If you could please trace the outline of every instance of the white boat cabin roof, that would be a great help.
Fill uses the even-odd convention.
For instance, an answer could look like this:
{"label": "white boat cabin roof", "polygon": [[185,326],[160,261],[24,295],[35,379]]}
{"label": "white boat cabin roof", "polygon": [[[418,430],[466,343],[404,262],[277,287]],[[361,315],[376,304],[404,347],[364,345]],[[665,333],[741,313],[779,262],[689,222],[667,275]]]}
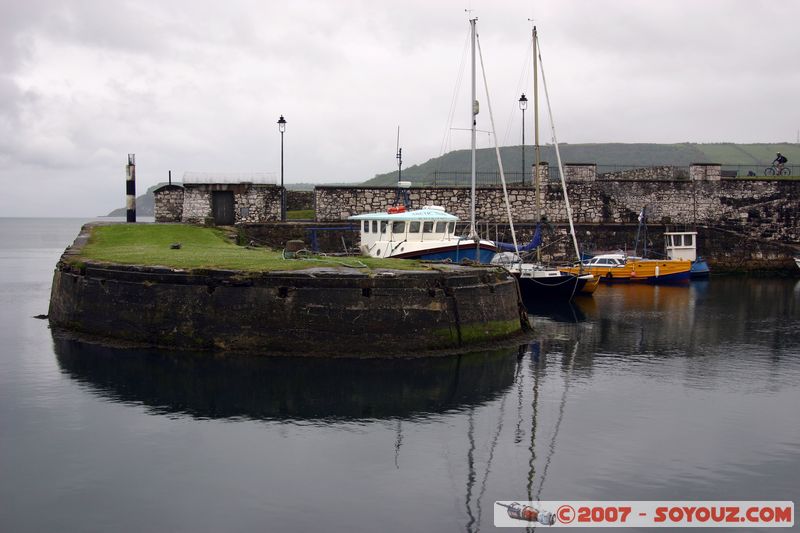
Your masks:
{"label": "white boat cabin roof", "polygon": [[443,208],[431,206],[426,206],[420,209],[394,213],[382,212],[361,214],[348,217],[348,220],[377,220],[400,221],[405,221],[426,220],[451,222],[458,221],[458,217],[445,212]]}
{"label": "white boat cabin roof", "polygon": [[603,254],[595,256],[583,262],[584,265],[591,266],[617,266],[624,265],[626,261],[626,255],[622,253],[611,253],[609,254]]}

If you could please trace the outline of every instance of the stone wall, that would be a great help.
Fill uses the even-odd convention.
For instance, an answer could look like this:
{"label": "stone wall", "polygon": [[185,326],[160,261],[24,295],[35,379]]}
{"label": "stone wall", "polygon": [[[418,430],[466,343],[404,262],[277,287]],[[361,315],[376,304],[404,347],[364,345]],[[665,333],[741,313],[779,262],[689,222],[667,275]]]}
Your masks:
{"label": "stone wall", "polygon": [[581,164],[572,164],[564,164],[564,174],[567,182],[580,181],[592,181],[596,179],[597,173],[597,168],[596,164],[589,164],[585,163]]}
{"label": "stone wall", "polygon": [[313,209],[314,196],[313,191],[304,191],[286,190],[286,207],[287,211],[294,210],[309,210]]}
{"label": "stone wall", "polygon": [[211,197],[211,192],[204,187],[186,187],[184,191],[184,201],[182,217],[181,221],[185,223],[192,223],[196,224],[204,222],[206,218],[212,216]]}
{"label": "stone wall", "polygon": [[271,221],[280,220],[280,188],[272,185],[252,185],[234,194],[236,218],[236,223],[257,223]]}
{"label": "stone wall", "polygon": [[[800,180],[720,178],[719,165],[693,165],[689,173],[692,179],[593,179],[587,165],[575,165],[573,178],[566,183],[575,223],[604,225],[637,223],[639,214],[646,206],[648,222],[656,224],[701,225],[736,232],[747,238],[800,246]],[[395,188],[341,187],[318,187],[314,190],[317,221],[333,222],[346,220],[349,215],[384,210],[395,202],[396,192]],[[412,206],[440,205],[463,221],[469,220],[470,193],[468,188],[412,188],[410,194]],[[476,217],[480,223],[506,223],[507,218],[502,189],[495,187],[477,188]],[[550,180],[542,183],[540,194],[541,215],[553,223],[562,224],[568,221],[560,182]],[[508,187],[512,216],[515,223],[537,221],[535,187]]]}
{"label": "stone wall", "polygon": [[155,222],[163,223],[168,222],[179,222],[182,220],[184,201],[184,191],[183,187],[176,185],[166,185],[156,189],[153,193],[155,198],[154,209]]}
{"label": "stone wall", "polygon": [[[235,223],[257,223],[280,220],[280,187],[273,185],[245,183],[237,184],[185,184],[183,211],[181,221],[187,223],[203,223],[207,217],[213,217],[212,208],[212,192],[217,191],[231,191],[234,195]],[[158,196],[155,203],[158,205]]]}
{"label": "stone wall", "polygon": [[597,175],[597,179],[616,180],[672,180],[689,179],[689,173],[687,167],[661,166],[634,168],[601,173]]}

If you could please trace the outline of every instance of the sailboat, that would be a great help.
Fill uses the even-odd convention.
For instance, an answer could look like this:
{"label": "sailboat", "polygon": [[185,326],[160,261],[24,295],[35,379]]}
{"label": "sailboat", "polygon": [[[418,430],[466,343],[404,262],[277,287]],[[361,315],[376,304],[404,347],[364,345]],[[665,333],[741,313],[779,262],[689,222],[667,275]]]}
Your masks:
{"label": "sailboat", "polygon": [[[458,217],[448,213],[440,206],[424,206],[420,209],[410,210],[408,205],[398,203],[383,212],[354,215],[347,218],[360,223],[360,249],[363,254],[373,257],[382,257],[448,261],[460,262],[466,260],[481,263],[490,263],[497,250],[494,242],[479,237],[477,230],[475,208],[476,186],[476,117],[479,111],[475,82],[475,65],[476,19],[470,19],[472,51],[472,97],[470,105],[471,139],[471,196],[469,233],[465,236],[459,236],[454,233]],[[398,189],[411,184],[398,180]],[[401,152],[398,147],[398,161]]]}
{"label": "sailboat", "polygon": [[[529,251],[517,246],[509,207],[508,214],[514,244],[513,247],[498,245],[505,249],[513,249],[512,253],[498,254],[493,261],[502,265],[518,279],[523,301],[542,303],[549,301],[569,301],[588,284],[590,294],[596,286],[593,276],[580,273],[564,272],[554,268],[549,268],[541,263],[541,252],[540,248],[541,238],[539,225],[531,242],[527,247],[535,247],[538,255],[535,263],[523,262],[519,255],[520,251]],[[536,26],[532,30],[534,73],[534,98],[535,152],[536,156],[535,165],[536,206],[537,218],[540,218],[539,201],[540,197],[538,107],[538,63],[540,58],[537,52],[538,40]],[[551,111],[550,115],[554,145],[556,150],[562,188],[570,226],[570,231],[575,247],[576,255],[580,256],[572,220],[571,210],[567,193],[558,145],[555,135]]]}

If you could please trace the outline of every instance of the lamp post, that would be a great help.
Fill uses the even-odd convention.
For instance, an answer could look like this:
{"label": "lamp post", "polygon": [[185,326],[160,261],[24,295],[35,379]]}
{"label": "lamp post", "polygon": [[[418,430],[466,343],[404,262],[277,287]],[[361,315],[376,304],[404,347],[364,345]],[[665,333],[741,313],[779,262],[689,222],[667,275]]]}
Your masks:
{"label": "lamp post", "polygon": [[281,222],[285,222],[286,219],[285,206],[284,172],[284,134],[286,127],[286,121],[283,115],[281,115],[278,121],[278,125],[281,136],[281,195],[280,218]]}
{"label": "lamp post", "polygon": [[519,100],[519,106],[522,112],[522,173],[521,180],[524,187],[526,165],[525,164],[525,109],[526,111],[528,100],[523,92]]}

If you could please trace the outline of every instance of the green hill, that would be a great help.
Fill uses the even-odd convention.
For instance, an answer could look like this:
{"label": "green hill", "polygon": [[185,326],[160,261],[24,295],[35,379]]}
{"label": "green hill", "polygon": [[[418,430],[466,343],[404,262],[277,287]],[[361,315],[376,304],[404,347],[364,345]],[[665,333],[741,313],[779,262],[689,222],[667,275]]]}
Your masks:
{"label": "green hill", "polygon": [[[792,143],[758,144],[713,143],[645,144],[602,143],[592,144],[563,144],[559,145],[563,163],[596,163],[599,171],[623,168],[661,165],[687,166],[693,163],[718,163],[730,168],[750,167],[759,174],[774,159],[776,152],[782,152],[789,160],[789,165],[800,164],[800,144]],[[459,183],[464,183],[464,175],[468,176],[470,167],[470,150],[457,150],[419,164],[403,169],[402,179],[421,184],[433,183],[434,179],[445,183],[457,173]],[[510,182],[519,181],[522,163],[522,154],[520,145],[500,148],[504,169]],[[484,181],[495,182],[494,174],[498,170],[494,149],[479,149],[476,155],[476,168],[478,172],[492,174],[482,176]],[[393,185],[397,180],[397,170],[377,175],[363,184],[372,186]],[[556,167],[556,154],[552,144],[540,147],[542,160]],[[533,164],[533,146],[525,146],[525,158],[527,169]],[[742,174],[746,174],[748,169],[744,168]]]}
{"label": "green hill", "polygon": [[[150,217],[154,216],[154,198],[153,191],[157,188],[167,184],[165,183],[159,183],[159,184],[149,187],[145,193],[136,197],[136,210],[137,216],[143,216]],[[113,210],[104,216],[113,217],[125,217],[127,212],[126,207],[122,207]]]}

